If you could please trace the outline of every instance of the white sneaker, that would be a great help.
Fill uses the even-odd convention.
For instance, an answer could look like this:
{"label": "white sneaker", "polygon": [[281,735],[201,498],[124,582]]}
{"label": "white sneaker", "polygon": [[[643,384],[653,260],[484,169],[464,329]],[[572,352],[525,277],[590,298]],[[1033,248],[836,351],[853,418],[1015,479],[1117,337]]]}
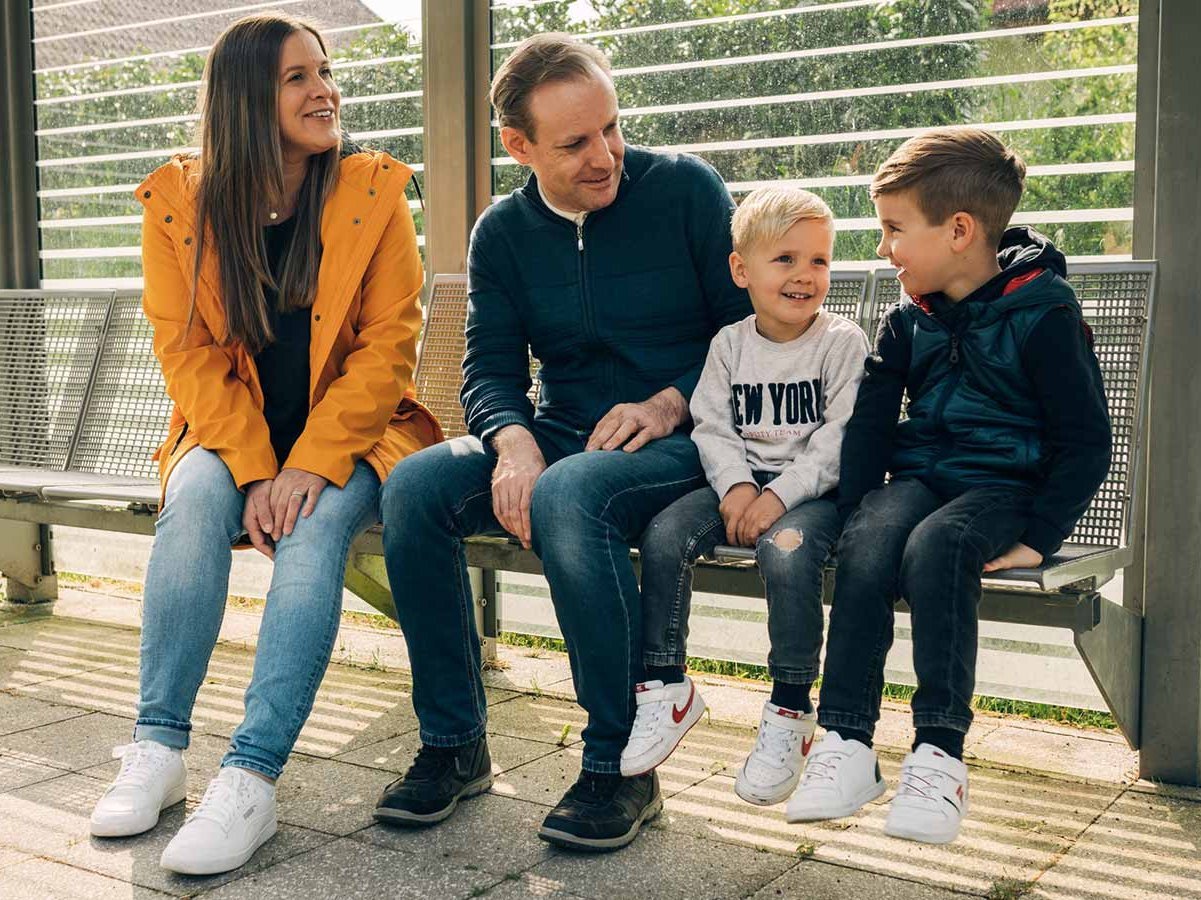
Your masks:
{"label": "white sneaker", "polygon": [[858,741],[842,739],[836,732],[827,732],[811,750],[800,782],[786,808],[785,819],[791,823],[831,819],[849,816],[884,792],[886,785],[881,776],[875,751]]}
{"label": "white sneaker", "polygon": [[211,781],[201,802],[163,852],[160,861],[162,867],[181,874],[204,875],[226,872],[240,867],[277,831],[275,785],[240,768],[229,766],[221,769],[217,777]]}
{"label": "white sneaker", "polygon": [[620,769],[622,775],[628,777],[645,774],[664,762],[687,732],[701,718],[706,706],[691,680],[685,675],[683,682],[665,685],[661,680],[648,681],[634,686],[637,706],[635,718],[627,744],[621,754]]}
{"label": "white sneaker", "polygon": [[756,805],[773,805],[787,799],[797,785],[812,745],[817,723],[816,713],[803,713],[780,707],[768,701],[764,705],[756,744],[737,777],[734,790],[741,799]]}
{"label": "white sneaker", "polygon": [[161,811],[185,799],[187,774],[181,751],[150,740],[144,740],[114,749],[112,757],[124,759],[117,777],[97,803],[91,815],[90,830],[92,835],[102,837],[122,837],[136,835],[151,829],[157,824]]}
{"label": "white sneaker", "polygon": [[933,844],[947,843],[957,838],[962,820],[968,809],[968,782],[966,765],[931,744],[923,743],[906,757],[902,765],[899,788],[891,803],[884,829],[886,835]]}

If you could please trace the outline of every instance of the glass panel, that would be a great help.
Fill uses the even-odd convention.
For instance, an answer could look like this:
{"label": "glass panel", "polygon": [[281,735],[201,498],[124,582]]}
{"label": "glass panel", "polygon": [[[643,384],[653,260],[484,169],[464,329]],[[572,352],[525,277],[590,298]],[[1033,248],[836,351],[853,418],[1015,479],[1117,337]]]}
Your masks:
{"label": "glass panel", "polygon": [[[613,65],[627,142],[697,153],[717,167],[736,197],[766,183],[789,181],[814,190],[829,202],[840,220],[836,255],[843,262],[875,260],[876,224],[867,186],[875,169],[902,141],[924,127],[968,122],[990,128],[1021,153],[1030,168],[1026,193],[1015,219],[1045,231],[1071,256],[1131,254],[1138,0],[829,0],[805,3],[794,0],[661,0],[636,4],[621,0],[553,0],[549,2],[495,3],[492,7],[494,68],[527,35],[556,29],[576,33],[605,50]],[[527,175],[494,139],[494,195],[520,187]]]}
{"label": "glass panel", "polygon": [[[39,190],[44,287],[141,287],[139,240],[141,211],[131,192],[146,175],[174,153],[194,147],[197,100],[205,58],[213,40],[233,21],[254,11],[276,9],[315,21],[328,41],[343,102],[343,126],[365,146],[386,150],[421,173],[423,160],[421,0],[210,0],[185,6],[161,0],[41,0],[33,7]],[[416,208],[418,233],[423,234],[423,215]]]}

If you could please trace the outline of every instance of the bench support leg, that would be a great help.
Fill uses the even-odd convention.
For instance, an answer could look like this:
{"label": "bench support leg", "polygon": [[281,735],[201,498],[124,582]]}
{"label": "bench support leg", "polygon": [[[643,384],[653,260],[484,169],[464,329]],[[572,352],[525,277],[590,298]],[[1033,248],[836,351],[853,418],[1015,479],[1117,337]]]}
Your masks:
{"label": "bench support leg", "polygon": [[1143,620],[1141,616],[1119,605],[1099,599],[1099,622],[1090,630],[1074,632],[1074,643],[1131,748],[1138,749],[1140,745],[1142,652]]}
{"label": "bench support leg", "polygon": [[25,603],[34,603],[51,601],[57,598],[57,579],[54,567],[51,540],[51,530],[49,525],[12,521],[0,521],[0,570],[6,578],[6,597],[10,602]]}
{"label": "bench support leg", "polygon": [[366,602],[379,612],[396,622],[397,616],[388,581],[383,556],[356,553],[352,551],[348,557],[344,580],[346,588]]}
{"label": "bench support leg", "polygon": [[477,624],[480,636],[482,654],[485,666],[496,661],[497,657],[499,606],[497,584],[497,573],[489,568],[480,570],[482,584],[477,605]]}

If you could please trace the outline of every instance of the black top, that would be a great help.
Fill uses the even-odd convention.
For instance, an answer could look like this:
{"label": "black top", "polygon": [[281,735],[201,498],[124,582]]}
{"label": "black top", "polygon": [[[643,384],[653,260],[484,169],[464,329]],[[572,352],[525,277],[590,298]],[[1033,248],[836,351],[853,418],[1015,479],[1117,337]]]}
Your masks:
{"label": "black top", "polygon": [[[311,330],[310,309],[304,308],[281,313],[278,308],[279,299],[276,291],[264,285],[274,340],[254,356],[264,396],[264,415],[269,428],[271,441],[279,466],[283,465],[294,444],[304,429],[309,411],[309,350]],[[294,229],[294,217],[280,224],[263,228],[269,267],[278,280]]]}

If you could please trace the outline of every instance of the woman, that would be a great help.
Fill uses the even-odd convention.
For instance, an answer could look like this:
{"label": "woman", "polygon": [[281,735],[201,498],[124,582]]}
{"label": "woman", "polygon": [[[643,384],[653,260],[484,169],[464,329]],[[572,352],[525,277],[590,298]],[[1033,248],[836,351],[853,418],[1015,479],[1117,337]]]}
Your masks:
{"label": "woman", "polygon": [[237,21],[218,39],[207,60],[199,156],[177,158],[154,172],[136,192],[143,207],[144,309],[155,330],[154,344],[175,409],[166,441],[158,453],[165,497],[146,576],[138,719],[121,771],[92,814],[92,834],[123,837],[153,828],[161,810],[184,799],[190,713],[217,638],[227,594],[232,544],[244,534],[275,563],[242,722],[200,805],[165,849],[160,864],[183,874],[210,874],[239,867],[276,831],[274,784],[309,713],[329,659],[338,624],[345,558],[354,536],[377,520],[379,486],[399,459],[442,438],[437,422],[412,398],[411,381],[421,320],[418,297],[423,278],[413,222],[403,193],[412,171],[386,155],[344,146],[339,123],[339,96],[320,34],[304,22],[272,13]]}

